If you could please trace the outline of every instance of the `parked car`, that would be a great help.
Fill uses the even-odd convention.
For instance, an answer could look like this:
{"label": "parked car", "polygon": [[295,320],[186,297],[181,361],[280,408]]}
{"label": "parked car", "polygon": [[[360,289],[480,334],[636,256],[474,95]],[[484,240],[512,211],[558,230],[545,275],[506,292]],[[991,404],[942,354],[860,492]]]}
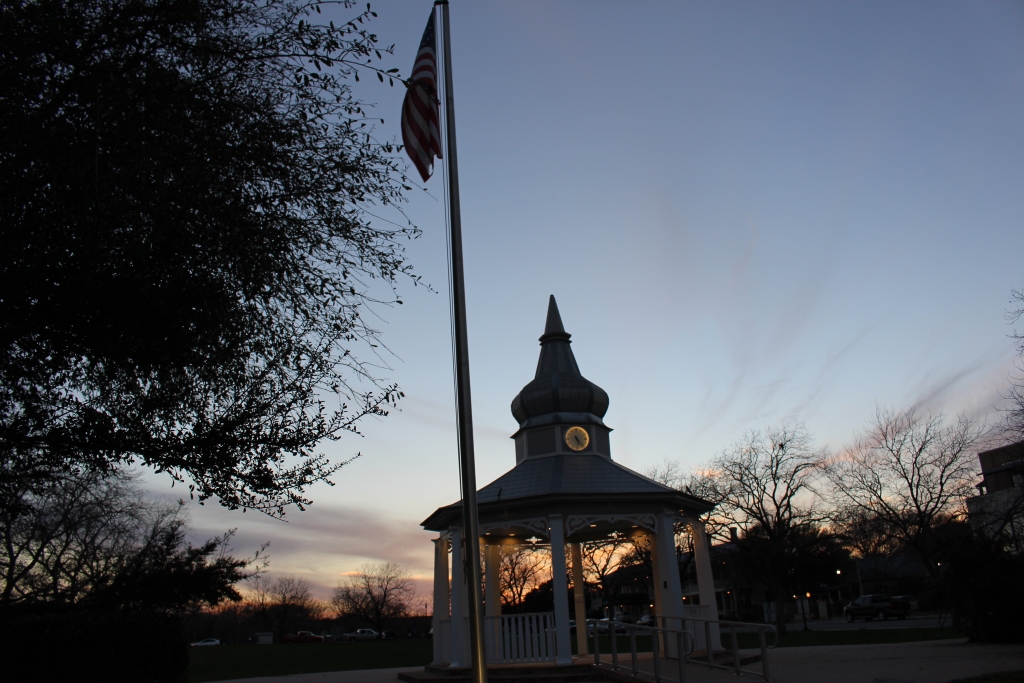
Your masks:
{"label": "parked car", "polygon": [[895,601],[888,596],[880,594],[870,594],[859,597],[843,608],[844,616],[848,622],[852,622],[859,618],[869,621],[876,619],[885,620],[892,616],[902,619],[906,618],[910,610],[909,602]]}
{"label": "parked car", "polygon": [[[604,634],[609,633],[612,628],[611,624],[612,624],[611,620],[607,618],[603,618],[595,623],[588,623],[588,634],[593,636],[596,625],[597,633],[600,634]],[[627,628],[623,625],[618,623],[614,623],[614,631],[617,633],[625,633]]]}
{"label": "parked car", "polygon": [[375,630],[367,628],[356,629],[355,632],[343,634],[341,639],[344,641],[368,641],[380,639],[380,635]]}
{"label": "parked car", "polygon": [[644,626],[653,627],[657,626],[655,618],[651,615],[643,615],[635,622],[639,626]]}
{"label": "parked car", "polygon": [[324,642],[324,636],[316,635],[309,631],[300,631],[294,635],[287,635],[283,636],[282,641],[284,643],[313,643]]}
{"label": "parked car", "polygon": [[222,643],[218,639],[212,638],[208,638],[197,642],[191,643],[191,646],[218,646]]}
{"label": "parked car", "polygon": [[894,596],[893,599],[895,601],[901,601],[906,603],[910,606],[908,611],[916,611],[920,609],[919,603],[916,597],[909,595],[905,595],[903,596]]}

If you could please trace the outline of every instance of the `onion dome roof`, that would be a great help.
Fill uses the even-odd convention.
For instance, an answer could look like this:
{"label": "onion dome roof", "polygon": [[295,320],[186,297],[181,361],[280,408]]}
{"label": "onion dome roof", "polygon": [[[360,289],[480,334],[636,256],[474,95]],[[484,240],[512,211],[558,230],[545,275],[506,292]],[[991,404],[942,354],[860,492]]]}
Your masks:
{"label": "onion dome roof", "polygon": [[570,335],[564,329],[553,294],[549,300],[545,332],[540,338],[541,350],[534,379],[524,387],[512,401],[511,410],[513,415],[522,426],[530,418],[553,413],[589,413],[600,419],[607,413],[609,402],[608,394],[598,386],[581,375],[570,346]]}

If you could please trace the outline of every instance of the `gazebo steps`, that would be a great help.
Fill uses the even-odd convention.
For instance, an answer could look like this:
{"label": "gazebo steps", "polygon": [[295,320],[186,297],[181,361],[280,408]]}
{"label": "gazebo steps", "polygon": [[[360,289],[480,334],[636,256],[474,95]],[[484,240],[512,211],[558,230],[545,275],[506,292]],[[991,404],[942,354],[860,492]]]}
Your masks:
{"label": "gazebo steps", "polygon": [[[603,671],[591,665],[576,665],[567,667],[545,666],[521,667],[517,666],[488,668],[488,679],[505,683],[567,683],[618,680],[609,676],[607,671]],[[426,666],[422,671],[400,672],[397,679],[411,683],[471,683],[472,676],[469,669],[449,669],[444,667]]]}

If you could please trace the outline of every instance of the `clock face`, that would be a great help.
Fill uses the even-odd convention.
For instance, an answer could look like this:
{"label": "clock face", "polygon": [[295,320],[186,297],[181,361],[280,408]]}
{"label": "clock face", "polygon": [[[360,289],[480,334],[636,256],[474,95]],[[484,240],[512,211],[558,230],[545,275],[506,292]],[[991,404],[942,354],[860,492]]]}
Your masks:
{"label": "clock face", "polygon": [[574,451],[581,451],[587,447],[590,441],[588,432],[584,428],[577,426],[573,426],[565,433],[565,440],[568,447]]}

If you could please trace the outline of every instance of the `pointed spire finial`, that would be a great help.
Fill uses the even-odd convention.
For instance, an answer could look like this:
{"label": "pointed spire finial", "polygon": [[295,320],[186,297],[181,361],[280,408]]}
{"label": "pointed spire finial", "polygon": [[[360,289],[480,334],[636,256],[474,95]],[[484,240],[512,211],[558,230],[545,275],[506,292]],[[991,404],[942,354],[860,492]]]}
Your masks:
{"label": "pointed spire finial", "polygon": [[544,334],[539,338],[542,343],[548,339],[557,338],[568,340],[572,336],[565,332],[554,295],[550,295]]}
{"label": "pointed spire finial", "polygon": [[540,338],[540,350],[534,380],[526,385],[513,400],[511,410],[521,426],[534,417],[554,415],[558,413],[587,413],[602,419],[608,408],[608,396],[602,389],[582,376],[571,348],[570,334],[565,331],[554,295],[549,297],[549,303],[544,334]]}
{"label": "pointed spire finial", "polygon": [[562,323],[554,295],[550,295],[544,334],[561,333],[565,331]]}

